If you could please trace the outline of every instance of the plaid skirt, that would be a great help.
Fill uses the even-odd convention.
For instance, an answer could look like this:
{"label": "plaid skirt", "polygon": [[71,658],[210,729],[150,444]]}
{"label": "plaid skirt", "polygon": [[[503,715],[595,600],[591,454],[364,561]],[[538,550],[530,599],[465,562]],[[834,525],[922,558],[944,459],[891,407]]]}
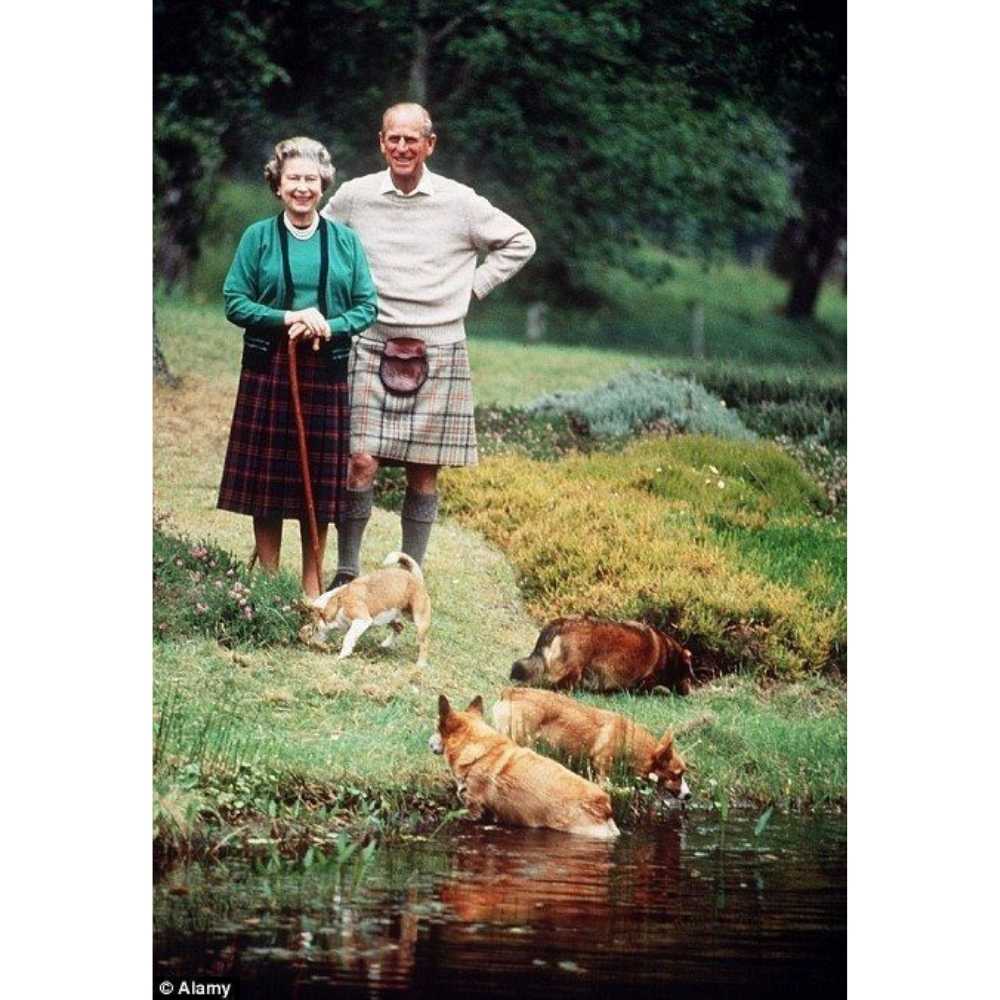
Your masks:
{"label": "plaid skirt", "polygon": [[360,336],[352,349],[350,364],[351,401],[351,452],[371,454],[389,465],[407,463],[441,466],[473,466],[478,462],[471,379],[467,349],[464,341],[443,345],[427,345],[428,377],[418,392],[409,396],[394,395],[386,390],[378,376],[384,342]]}
{"label": "plaid skirt", "polygon": [[[298,450],[298,438],[288,379],[287,341],[283,339],[268,361],[266,371],[257,372],[242,368],[218,500],[218,508],[248,515],[303,519],[307,517]],[[300,397],[307,440],[309,466],[317,523],[334,523],[343,505],[349,455],[349,390],[346,381],[333,382],[323,354],[303,345],[297,353]]]}

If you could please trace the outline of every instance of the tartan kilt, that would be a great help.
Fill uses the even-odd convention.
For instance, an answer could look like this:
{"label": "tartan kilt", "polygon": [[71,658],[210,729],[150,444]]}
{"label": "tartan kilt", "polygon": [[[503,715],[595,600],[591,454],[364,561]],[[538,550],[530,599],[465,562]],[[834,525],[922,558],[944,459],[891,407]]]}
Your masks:
{"label": "tartan kilt", "polygon": [[462,341],[443,345],[425,345],[429,372],[426,381],[415,394],[407,396],[395,395],[386,390],[378,376],[384,342],[360,336],[355,342],[350,359],[351,409],[350,452],[371,454],[387,465],[410,463],[438,466],[473,466],[479,462],[473,408],[472,383],[466,343]]}
{"label": "tartan kilt", "polygon": [[[289,386],[286,337],[269,357],[266,370],[258,372],[242,368],[218,500],[218,508],[248,515],[303,519],[307,518],[298,451],[298,438]],[[306,432],[310,475],[317,523],[334,523],[343,506],[349,456],[349,390],[346,380],[333,381],[325,354],[303,344],[297,354],[300,398]]]}

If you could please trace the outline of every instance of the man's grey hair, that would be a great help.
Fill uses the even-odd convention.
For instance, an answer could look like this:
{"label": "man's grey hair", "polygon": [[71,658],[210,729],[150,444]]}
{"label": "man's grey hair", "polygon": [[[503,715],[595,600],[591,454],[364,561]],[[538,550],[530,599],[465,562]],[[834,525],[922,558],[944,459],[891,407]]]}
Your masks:
{"label": "man's grey hair", "polygon": [[391,114],[398,111],[413,112],[419,113],[423,119],[422,130],[423,137],[428,138],[434,134],[433,129],[433,124],[430,116],[426,109],[420,104],[413,102],[401,102],[393,105],[386,109],[382,117],[382,133],[384,134],[386,126],[386,120]]}

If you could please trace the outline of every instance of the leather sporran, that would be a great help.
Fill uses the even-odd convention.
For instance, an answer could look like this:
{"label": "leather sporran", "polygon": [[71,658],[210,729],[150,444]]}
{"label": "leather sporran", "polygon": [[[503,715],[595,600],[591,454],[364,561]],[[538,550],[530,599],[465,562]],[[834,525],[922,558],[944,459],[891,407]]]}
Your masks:
{"label": "leather sporran", "polygon": [[425,342],[415,338],[396,337],[386,340],[379,368],[379,376],[384,387],[390,392],[397,395],[411,395],[417,392],[427,379],[428,365]]}

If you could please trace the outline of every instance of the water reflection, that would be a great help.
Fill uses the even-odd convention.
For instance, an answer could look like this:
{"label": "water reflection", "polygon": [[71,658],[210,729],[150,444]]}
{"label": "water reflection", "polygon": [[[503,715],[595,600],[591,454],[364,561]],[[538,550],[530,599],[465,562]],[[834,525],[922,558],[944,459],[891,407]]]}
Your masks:
{"label": "water reflection", "polygon": [[650,829],[630,832],[613,844],[546,831],[456,826],[439,842],[380,850],[369,878],[352,894],[322,874],[256,876],[243,866],[179,869],[156,888],[154,960],[160,974],[204,974],[239,979],[240,997],[329,996],[333,984],[337,996],[576,995],[612,996],[627,986],[670,997],[771,996],[804,989],[812,996],[843,995],[845,982],[846,826],[843,820],[776,819],[759,844],[753,837],[753,816],[730,818],[722,838],[717,818],[675,814]]}

